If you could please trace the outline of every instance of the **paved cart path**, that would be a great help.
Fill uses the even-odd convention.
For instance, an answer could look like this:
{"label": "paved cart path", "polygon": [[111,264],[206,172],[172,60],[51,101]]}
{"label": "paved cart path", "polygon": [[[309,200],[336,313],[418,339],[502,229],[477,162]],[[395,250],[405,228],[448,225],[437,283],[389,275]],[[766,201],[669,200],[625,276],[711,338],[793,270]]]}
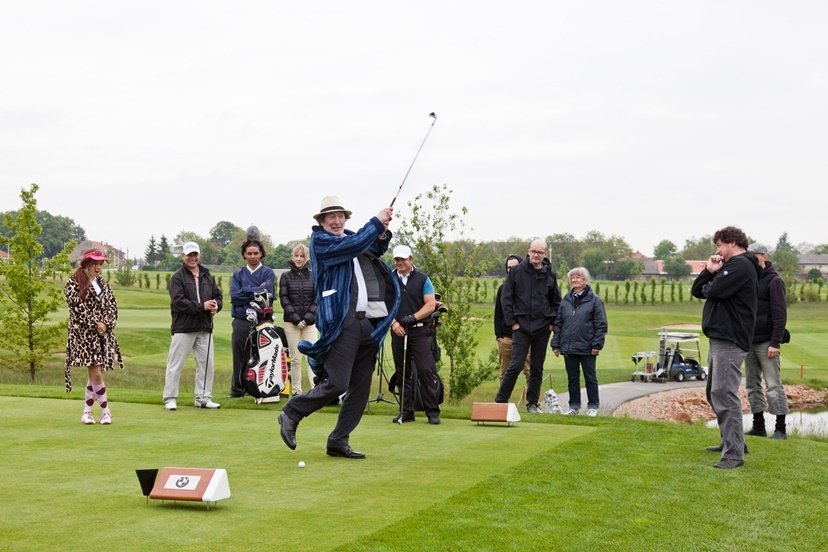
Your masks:
{"label": "paved cart path", "polygon": [[[652,382],[623,382],[599,385],[600,415],[611,415],[622,404],[628,401],[661,392],[677,389],[690,389],[704,386],[706,381],[689,380],[682,382],[669,381],[664,383]],[[565,380],[558,387],[554,389],[557,394],[563,411],[568,410],[569,396],[565,386]],[[587,397],[585,389],[581,387],[581,415],[586,414]],[[541,401],[543,399],[543,395],[548,387],[542,389]]]}

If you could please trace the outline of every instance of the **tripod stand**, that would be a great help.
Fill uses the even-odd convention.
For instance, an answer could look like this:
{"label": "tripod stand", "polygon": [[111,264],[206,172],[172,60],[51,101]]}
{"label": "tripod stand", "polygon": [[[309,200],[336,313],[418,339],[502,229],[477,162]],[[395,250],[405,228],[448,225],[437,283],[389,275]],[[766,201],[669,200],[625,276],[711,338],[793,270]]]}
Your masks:
{"label": "tripod stand", "polygon": [[370,403],[380,403],[399,404],[399,400],[396,400],[396,395],[393,395],[396,401],[393,401],[386,399],[383,393],[383,379],[385,382],[386,386],[390,388],[390,382],[384,371],[384,346],[380,348],[377,356],[376,367],[377,374],[379,375],[378,393],[376,398],[368,401]]}

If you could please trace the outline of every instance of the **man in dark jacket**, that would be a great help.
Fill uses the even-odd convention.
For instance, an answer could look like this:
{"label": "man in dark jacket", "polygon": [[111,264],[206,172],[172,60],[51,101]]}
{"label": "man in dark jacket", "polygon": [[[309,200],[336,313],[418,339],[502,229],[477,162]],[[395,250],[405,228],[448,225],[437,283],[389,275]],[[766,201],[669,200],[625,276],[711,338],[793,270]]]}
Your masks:
{"label": "man in dark jacket", "polygon": [[196,366],[195,381],[195,406],[199,408],[218,409],[220,405],[212,401],[212,392],[214,373],[214,357],[212,333],[214,315],[222,309],[222,292],[207,269],[199,263],[200,248],[196,242],[186,242],[183,246],[183,265],[170,279],[169,288],[172,321],[171,330],[172,335],[167,364],[163,397],[166,410],[171,411],[176,410],[180,377],[183,366],[190,353],[194,354]]}
{"label": "man in dark jacket", "polygon": [[[503,316],[503,311],[501,301],[503,285],[497,288],[495,303],[495,307],[493,319],[495,333],[500,364],[499,381],[501,383],[511,361],[512,339],[512,331],[511,326],[504,323]],[[513,267],[517,266],[521,262],[521,258],[516,255],[510,255],[506,261],[506,272],[507,276]],[[528,384],[530,373],[530,358],[528,354],[524,363],[523,372]]]}
{"label": "man in dark jacket", "polygon": [[753,340],[757,303],[758,266],[752,255],[745,250],[749,245],[744,231],[734,227],[727,227],[717,231],[713,237],[717,252],[708,259],[705,267],[693,283],[692,293],[695,298],[706,299],[703,310],[702,330],[709,339],[709,353],[708,360],[710,373],[707,383],[708,400],[716,414],[722,440],[720,445],[708,447],[709,451],[722,452],[721,460],[713,466],[724,470],[743,466],[745,448],[739,388],[742,377],[741,366]]}
{"label": "man in dark jacket", "polygon": [[381,343],[390,326],[399,304],[399,286],[390,269],[379,258],[387,249],[392,236],[387,227],[393,216],[393,208],[385,207],[356,232],[346,230],[345,225],[351,214],[337,196],[327,196],[322,199],[320,210],[314,217],[319,224],[313,227],[310,250],[316,293],[317,312],[316,321],[321,337],[314,343],[300,341],[299,350],[306,354],[313,370],[323,381],[305,394],[292,397],[278,418],[281,438],[289,448],[296,449],[296,428],[302,420],[344,394],[336,425],[326,441],[328,456],[363,459],[366,454],[352,449],[349,441],[350,435],[360,422],[368,400],[374,364]]}
{"label": "man in dark jacket", "polygon": [[530,353],[530,377],[526,396],[528,413],[541,413],[538,402],[543,375],[543,366],[546,354],[546,348],[561,298],[556,275],[546,257],[546,243],[540,239],[536,239],[531,242],[527,258],[509,272],[507,279],[503,286],[501,297],[504,323],[512,327],[512,348],[510,364],[501,382],[495,401],[503,403],[508,402],[526,357]]}
{"label": "man in dark jacket", "polygon": [[[753,343],[745,358],[746,376],[746,389],[753,417],[753,425],[748,435],[767,436],[764,415],[765,410],[776,416],[775,430],[771,438],[786,439],[786,416],[789,410],[785,393],[781,380],[780,347],[784,339],[787,316],[787,308],[785,284],[768,258],[768,247],[755,242],[748,247],[748,252],[753,255],[762,271],[759,281],[757,312]],[[762,389],[762,380],[764,376],[767,400]]]}

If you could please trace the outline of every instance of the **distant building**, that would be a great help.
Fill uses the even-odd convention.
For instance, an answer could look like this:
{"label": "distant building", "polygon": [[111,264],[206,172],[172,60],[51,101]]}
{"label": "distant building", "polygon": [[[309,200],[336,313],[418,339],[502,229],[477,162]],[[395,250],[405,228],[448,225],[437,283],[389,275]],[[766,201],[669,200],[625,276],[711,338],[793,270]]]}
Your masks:
{"label": "distant building", "polygon": [[814,268],[818,269],[822,273],[823,277],[828,277],[828,254],[821,254],[819,255],[799,255],[799,263],[800,271],[802,278],[807,277],[808,273]]}
{"label": "distant building", "polygon": [[8,252],[3,250],[0,250],[0,263],[4,264],[9,262],[10,256]]}
{"label": "distant building", "polygon": [[78,263],[83,252],[89,249],[98,249],[105,253],[109,261],[108,267],[116,269],[126,265],[127,260],[124,252],[105,243],[91,240],[84,240],[75,247],[70,254],[69,258],[73,265]]}
{"label": "distant building", "polygon": [[[641,263],[644,268],[641,274],[634,278],[640,280],[649,280],[652,278],[660,279],[661,278],[669,278],[669,274],[664,269],[664,261],[658,259],[647,257],[638,251],[629,257]],[[684,263],[690,266],[691,272],[689,278],[694,279],[703,270],[706,264],[706,260],[686,260]]]}

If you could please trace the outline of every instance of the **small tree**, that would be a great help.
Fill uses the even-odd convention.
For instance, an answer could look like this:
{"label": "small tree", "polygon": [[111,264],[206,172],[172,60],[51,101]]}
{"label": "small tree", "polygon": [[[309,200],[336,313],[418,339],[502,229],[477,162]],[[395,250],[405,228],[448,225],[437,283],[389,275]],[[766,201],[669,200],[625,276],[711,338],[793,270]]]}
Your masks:
{"label": "small tree", "polygon": [[481,362],[476,356],[477,341],[476,332],[482,322],[472,316],[472,304],[474,297],[474,279],[480,267],[476,260],[480,246],[473,246],[471,253],[446,240],[449,234],[459,234],[463,239],[464,227],[461,217],[468,212],[463,206],[459,213],[453,212],[451,206],[451,192],[446,185],[435,186],[429,192],[417,195],[408,205],[411,213],[404,228],[399,231],[399,241],[413,246],[417,265],[430,275],[435,288],[449,308],[449,312],[441,317],[442,324],[438,332],[438,338],[443,347],[444,359],[449,358],[449,399],[458,403],[481,383],[495,377],[498,362],[491,357]]}
{"label": "small tree", "polygon": [[156,290],[160,290],[161,277],[160,273],[156,273]]}
{"label": "small tree", "polygon": [[38,184],[32,184],[29,190],[21,190],[20,197],[24,205],[14,217],[6,215],[5,224],[12,234],[10,240],[13,255],[7,264],[2,267],[5,283],[0,289],[0,304],[3,308],[0,314],[0,349],[10,351],[10,355],[0,355],[0,366],[13,371],[28,372],[31,381],[35,381],[38,371],[43,367],[46,357],[58,347],[66,326],[65,320],[53,325],[49,320],[51,314],[57,312],[64,301],[62,291],[49,279],[56,271],[69,272],[68,252],[76,245],[70,241],[63,251],[43,264],[43,247],[37,240],[42,230],[36,219],[37,205],[35,195],[39,188]]}
{"label": "small tree", "polygon": [[152,235],[146,249],[144,257],[147,264],[154,265],[159,259],[159,247],[155,239],[154,235]]}
{"label": "small tree", "polygon": [[115,282],[119,285],[125,287],[130,287],[134,286],[138,278],[132,270],[130,263],[127,262],[116,270],[115,275]]}

